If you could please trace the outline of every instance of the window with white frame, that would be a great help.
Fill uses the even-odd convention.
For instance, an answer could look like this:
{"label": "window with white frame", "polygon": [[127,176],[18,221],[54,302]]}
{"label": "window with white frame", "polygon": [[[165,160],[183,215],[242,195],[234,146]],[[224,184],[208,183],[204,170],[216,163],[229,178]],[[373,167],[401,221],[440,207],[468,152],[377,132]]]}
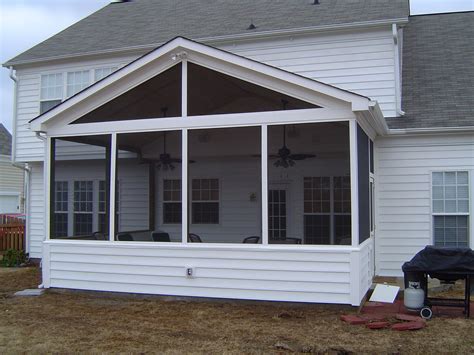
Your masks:
{"label": "window with white frame", "polygon": [[54,227],[53,231],[55,236],[68,236],[68,181],[56,181],[54,187],[55,187],[54,196]]}
{"label": "window with white frame", "polygon": [[192,179],[192,224],[219,224],[219,179]]}
{"label": "window with white frame", "polygon": [[341,177],[304,177],[304,232],[305,244],[346,244],[350,243],[351,233],[351,201],[350,176],[343,176]]}
{"label": "window with white frame", "polygon": [[117,70],[118,68],[114,66],[115,67],[110,67],[98,68],[94,70],[94,82],[96,82],[111,74],[113,72]]}
{"label": "window with white frame", "polygon": [[181,188],[181,180],[177,179],[163,179],[163,224],[177,224],[181,223],[182,219]]}
{"label": "window with white frame", "polygon": [[435,246],[460,247],[469,247],[469,175],[467,171],[451,171],[447,172],[432,172],[432,202],[433,224],[433,241]]}
{"label": "window with white frame", "polygon": [[99,180],[98,199],[98,231],[103,233],[108,230],[107,223],[107,212],[106,214],[107,205],[106,201],[107,195],[106,190],[107,186],[106,181],[102,180],[100,182]]}
{"label": "window with white frame", "polygon": [[74,236],[88,235],[92,234],[93,228],[93,181],[74,181]]}
{"label": "window with white frame", "polygon": [[64,86],[62,73],[51,74],[41,75],[40,103],[40,114],[45,112],[58,105],[62,101],[63,97],[63,86]]}
{"label": "window with white frame", "polygon": [[89,86],[90,82],[90,70],[83,70],[85,71],[67,72],[67,97],[73,96],[75,94]]}

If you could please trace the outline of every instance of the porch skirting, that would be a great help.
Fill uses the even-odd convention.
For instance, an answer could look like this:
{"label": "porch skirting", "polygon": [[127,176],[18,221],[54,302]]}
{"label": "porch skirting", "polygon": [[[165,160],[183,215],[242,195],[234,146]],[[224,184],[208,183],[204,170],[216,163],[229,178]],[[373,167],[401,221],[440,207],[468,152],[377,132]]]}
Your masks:
{"label": "porch skirting", "polygon": [[[349,304],[358,306],[371,285],[373,273],[373,240],[369,239],[358,247],[334,246],[225,245],[164,243],[115,242],[50,240],[43,243],[43,287],[48,287],[103,291],[184,296],[257,300]],[[192,278],[186,275],[186,268],[193,268]]]}

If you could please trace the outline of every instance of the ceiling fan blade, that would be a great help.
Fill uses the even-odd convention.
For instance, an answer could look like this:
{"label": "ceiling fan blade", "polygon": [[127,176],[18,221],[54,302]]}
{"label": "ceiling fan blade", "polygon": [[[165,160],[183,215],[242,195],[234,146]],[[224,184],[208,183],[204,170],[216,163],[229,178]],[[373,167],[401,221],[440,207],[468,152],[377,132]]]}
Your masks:
{"label": "ceiling fan blade", "polygon": [[291,154],[289,157],[289,159],[294,160],[302,160],[310,158],[314,158],[317,156],[313,154]]}

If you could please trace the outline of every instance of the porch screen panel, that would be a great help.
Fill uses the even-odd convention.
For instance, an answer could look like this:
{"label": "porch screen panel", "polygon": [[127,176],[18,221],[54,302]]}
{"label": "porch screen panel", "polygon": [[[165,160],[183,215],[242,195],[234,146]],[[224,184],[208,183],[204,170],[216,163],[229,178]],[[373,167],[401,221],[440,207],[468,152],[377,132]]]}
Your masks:
{"label": "porch screen panel", "polygon": [[50,219],[50,238],[54,239],[89,240],[108,240],[109,218],[110,165],[111,135],[99,135],[97,136],[81,136],[52,139],[51,154]]}
{"label": "porch screen panel", "polygon": [[280,233],[276,234],[269,231],[269,244],[276,244],[347,245],[351,243],[351,227],[349,131],[348,122],[336,122],[334,123],[319,123],[269,126],[268,133],[268,163],[269,203],[274,191],[284,191],[284,207],[280,201],[277,211],[281,221],[281,211],[285,211],[285,223],[284,228],[277,223],[274,203],[269,204],[269,228],[279,227]]}
{"label": "porch screen panel", "polygon": [[188,131],[188,143],[190,164],[188,166],[189,177],[188,185],[189,233],[188,242],[193,243],[262,243],[261,218],[261,127],[237,128],[194,130]]}
{"label": "porch screen panel", "polygon": [[359,243],[361,243],[370,237],[370,190],[369,173],[370,169],[369,154],[369,138],[359,125],[357,125],[357,138],[358,172],[359,205]]}
{"label": "porch screen panel", "polygon": [[116,167],[117,187],[116,210],[118,211],[116,219],[116,233],[115,240],[130,242],[181,242],[181,226],[182,222],[181,209],[181,131],[164,131],[162,132],[150,132],[123,134],[117,135],[117,162]]}
{"label": "porch screen panel", "polygon": [[181,117],[181,64],[177,64],[152,78],[122,94],[73,122],[72,124],[102,122],[156,118],[169,117]]}

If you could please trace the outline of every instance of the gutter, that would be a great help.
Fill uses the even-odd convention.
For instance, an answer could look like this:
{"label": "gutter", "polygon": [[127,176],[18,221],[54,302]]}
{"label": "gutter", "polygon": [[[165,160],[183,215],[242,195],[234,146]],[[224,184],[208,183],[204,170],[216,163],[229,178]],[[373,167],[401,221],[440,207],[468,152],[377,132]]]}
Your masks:
{"label": "gutter", "polygon": [[444,134],[467,133],[474,132],[474,126],[461,126],[459,127],[444,127],[422,128],[418,128],[396,129],[389,129],[387,135],[390,136],[414,135]]}
{"label": "gutter", "polygon": [[[407,17],[391,19],[368,21],[330,25],[324,25],[298,28],[264,31],[218,36],[204,37],[193,39],[194,41],[201,42],[208,44],[219,42],[226,42],[242,40],[247,40],[265,38],[271,36],[298,35],[334,30],[346,30],[363,27],[372,27],[395,24],[405,24],[409,22]],[[56,60],[81,58],[91,56],[109,54],[120,55],[131,54],[135,52],[149,52],[167,42],[160,42],[151,44],[93,51],[75,54],[46,57],[28,60],[9,61],[1,65],[5,67],[14,65],[33,64]]]}

